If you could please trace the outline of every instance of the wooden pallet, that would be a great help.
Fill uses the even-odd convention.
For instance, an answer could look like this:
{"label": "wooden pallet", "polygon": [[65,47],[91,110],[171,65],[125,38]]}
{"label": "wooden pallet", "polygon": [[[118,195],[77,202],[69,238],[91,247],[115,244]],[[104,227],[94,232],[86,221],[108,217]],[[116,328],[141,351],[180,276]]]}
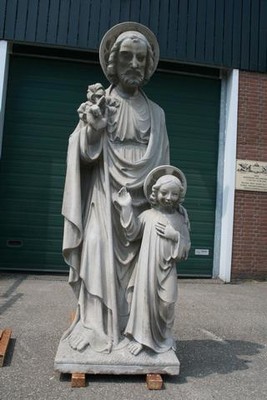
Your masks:
{"label": "wooden pallet", "polygon": [[85,387],[86,385],[86,374],[84,373],[72,373],[71,376],[71,387],[74,388],[78,388]]}
{"label": "wooden pallet", "polygon": [[[161,375],[159,374],[153,374],[151,373],[146,375],[146,380],[147,388],[150,390],[161,390],[163,387],[163,380]],[[72,373],[71,376],[71,387],[74,388],[81,388],[86,386],[86,374],[84,373]]]}
{"label": "wooden pallet", "polygon": [[6,355],[9,342],[11,337],[12,331],[11,329],[3,329],[5,330],[0,330],[0,367],[3,367],[4,363],[4,360]]}
{"label": "wooden pallet", "polygon": [[147,374],[146,377],[147,388],[150,390],[161,390],[163,387],[163,380],[161,375],[160,374],[156,374],[150,373],[151,374]]}

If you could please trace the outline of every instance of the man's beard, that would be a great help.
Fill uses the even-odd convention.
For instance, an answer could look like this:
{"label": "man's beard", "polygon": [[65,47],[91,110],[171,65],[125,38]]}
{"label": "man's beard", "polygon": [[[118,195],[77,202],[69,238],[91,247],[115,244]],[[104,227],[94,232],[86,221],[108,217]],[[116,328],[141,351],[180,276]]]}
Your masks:
{"label": "man's beard", "polygon": [[143,74],[138,71],[136,71],[128,70],[128,71],[121,73],[118,74],[119,81],[126,86],[134,87],[138,87],[142,86],[144,79],[144,78]]}

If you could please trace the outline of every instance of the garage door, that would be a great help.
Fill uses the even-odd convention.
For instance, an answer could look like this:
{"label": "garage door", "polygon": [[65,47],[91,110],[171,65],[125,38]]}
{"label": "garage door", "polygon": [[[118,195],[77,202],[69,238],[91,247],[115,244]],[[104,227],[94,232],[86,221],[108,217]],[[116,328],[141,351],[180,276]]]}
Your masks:
{"label": "garage door", "polygon": [[184,205],[188,211],[191,223],[191,237],[192,245],[188,261],[177,264],[178,275],[193,276],[212,276],[215,220],[217,177],[218,144],[220,109],[220,93],[221,83],[219,79],[215,79],[192,76],[162,73],[158,73],[151,85],[147,87],[146,93],[155,99],[165,109],[167,127],[170,140],[171,160],[172,164],[183,170],[187,178],[188,184],[188,189]]}
{"label": "garage door", "polygon": [[[0,200],[1,214],[0,250],[1,254],[0,265],[1,270],[50,271],[67,271],[61,255],[63,220],[60,213],[64,183],[66,157],[68,137],[75,126],[77,119],[76,109],[84,99],[88,83],[101,82],[106,84],[100,66],[74,62],[11,56],[2,157],[0,165]],[[192,248],[189,260],[178,265],[178,274],[189,276],[212,276],[216,182],[219,112],[220,80],[164,73],[158,73],[146,89],[146,93],[165,109],[167,124],[171,146],[171,162],[183,170],[187,176],[189,189],[185,205],[190,215],[192,232]]]}

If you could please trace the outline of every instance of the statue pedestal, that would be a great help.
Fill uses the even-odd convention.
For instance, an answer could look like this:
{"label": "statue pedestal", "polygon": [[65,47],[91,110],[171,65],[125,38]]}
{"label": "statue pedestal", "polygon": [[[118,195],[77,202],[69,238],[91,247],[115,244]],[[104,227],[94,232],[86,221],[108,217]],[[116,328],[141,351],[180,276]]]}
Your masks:
{"label": "statue pedestal", "polygon": [[54,364],[55,370],[64,373],[74,373],[99,374],[130,374],[134,375],[141,374],[158,374],[179,375],[180,367],[180,363],[174,351],[170,350],[167,352],[159,354],[145,349],[136,356],[132,355],[126,347],[119,350],[114,350],[108,354],[93,352],[89,346],[81,352],[73,350],[69,345],[68,340],[61,340],[59,345]]}

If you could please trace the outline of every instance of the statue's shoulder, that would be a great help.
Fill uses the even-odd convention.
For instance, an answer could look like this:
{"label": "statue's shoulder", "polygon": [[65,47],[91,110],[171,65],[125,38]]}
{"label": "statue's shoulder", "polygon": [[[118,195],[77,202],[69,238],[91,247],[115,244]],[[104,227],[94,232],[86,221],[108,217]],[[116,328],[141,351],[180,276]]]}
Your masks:
{"label": "statue's shoulder", "polygon": [[157,222],[158,212],[155,208],[152,207],[142,212],[139,217],[140,217],[141,222],[146,223],[148,222],[153,224],[156,220]]}
{"label": "statue's shoulder", "polygon": [[161,105],[159,105],[150,99],[145,95],[144,95],[150,107],[154,112],[164,116],[165,115],[164,110],[159,106]]}
{"label": "statue's shoulder", "polygon": [[139,218],[141,222],[146,222],[146,220],[150,218],[151,210],[152,209],[149,209],[144,211],[137,217]]}

